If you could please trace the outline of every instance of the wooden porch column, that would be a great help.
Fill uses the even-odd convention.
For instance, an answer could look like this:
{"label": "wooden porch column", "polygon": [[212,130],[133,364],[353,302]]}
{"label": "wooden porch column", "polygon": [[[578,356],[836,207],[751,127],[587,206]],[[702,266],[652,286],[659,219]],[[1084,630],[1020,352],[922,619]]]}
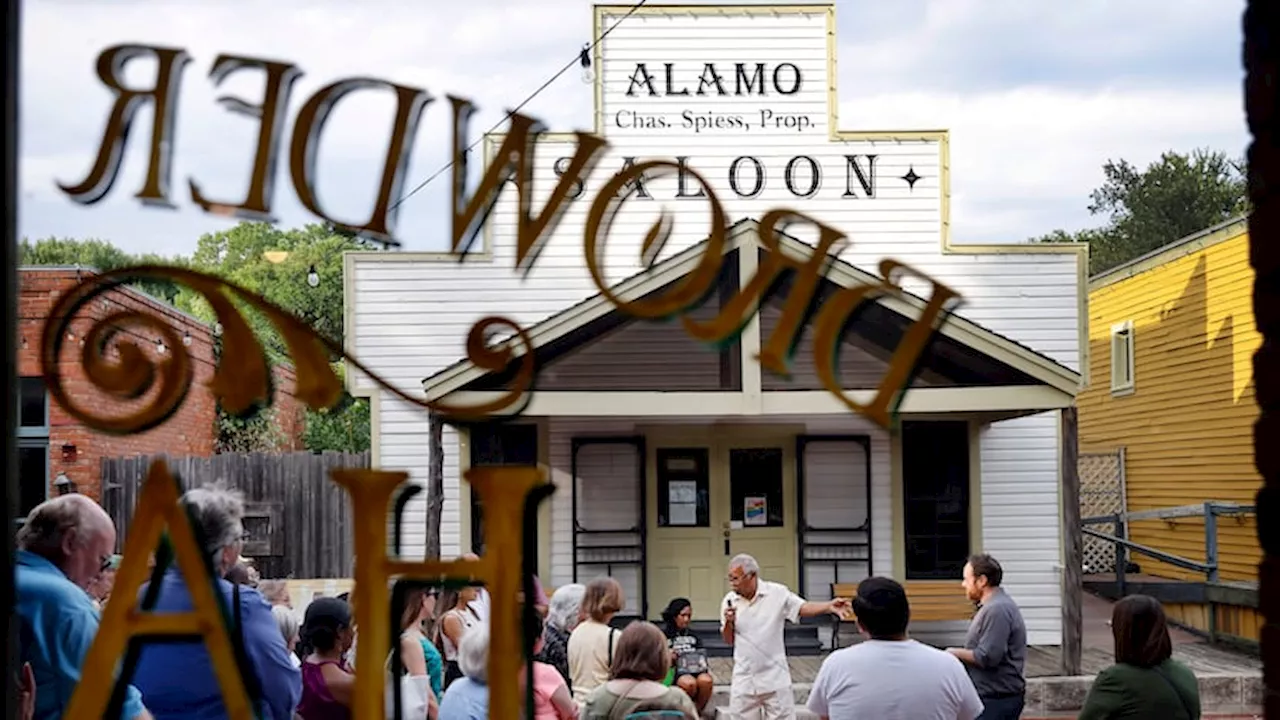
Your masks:
{"label": "wooden porch column", "polygon": [[1082,536],[1080,520],[1080,484],[1078,468],[1078,421],[1077,408],[1073,406],[1061,410],[1060,460],[1061,464],[1061,535],[1063,546],[1063,567],[1061,583],[1062,637],[1060,673],[1065,676],[1079,675],[1081,671],[1082,643],[1082,606],[1083,602],[1082,573]]}
{"label": "wooden porch column", "polygon": [[1266,622],[1260,633],[1265,686],[1264,717],[1280,719],[1280,521],[1280,415],[1280,270],[1280,147],[1280,115],[1277,111],[1277,82],[1280,76],[1280,16],[1273,1],[1249,0],[1244,17],[1245,110],[1252,139],[1247,152],[1250,199],[1253,209],[1249,219],[1250,262],[1256,274],[1253,295],[1255,322],[1263,340],[1253,359],[1256,399],[1261,413],[1254,431],[1254,462],[1265,483],[1256,498],[1256,525],[1263,558],[1259,568],[1259,603]]}
{"label": "wooden porch column", "polygon": [[441,552],[441,527],[443,503],[443,422],[438,414],[430,413],[428,421],[429,425],[429,454],[426,523],[425,554],[426,559],[439,559]]}

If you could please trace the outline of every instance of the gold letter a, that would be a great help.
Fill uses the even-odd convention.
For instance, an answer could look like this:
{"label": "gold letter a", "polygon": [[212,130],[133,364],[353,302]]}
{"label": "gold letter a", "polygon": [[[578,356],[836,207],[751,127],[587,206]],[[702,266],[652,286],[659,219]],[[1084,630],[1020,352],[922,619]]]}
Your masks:
{"label": "gold letter a", "polygon": [[[103,611],[98,633],[83,663],[81,677],[64,716],[71,718],[104,718],[111,698],[116,668],[132,637],[182,636],[202,638],[208,649],[229,720],[252,720],[254,716],[227,630],[222,600],[187,515],[179,503],[178,484],[163,460],[156,460],[151,466],[132,520],[111,598]],[[148,559],[167,527],[175,558],[187,585],[194,610],[186,613],[143,613],[136,608],[138,591],[148,576]],[[124,668],[125,679],[132,669]]]}

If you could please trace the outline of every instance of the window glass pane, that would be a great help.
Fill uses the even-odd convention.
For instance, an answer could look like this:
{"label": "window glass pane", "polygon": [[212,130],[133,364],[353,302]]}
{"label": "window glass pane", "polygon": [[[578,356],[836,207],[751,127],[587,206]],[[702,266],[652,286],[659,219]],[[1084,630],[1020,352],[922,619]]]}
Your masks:
{"label": "window glass pane", "polygon": [[19,447],[19,514],[24,517],[37,505],[46,499],[49,480],[48,471],[49,450],[47,444],[41,445],[23,445]]}
{"label": "window glass pane", "polygon": [[659,449],[656,454],[657,464],[657,484],[658,526],[663,527],[710,527],[709,472],[709,451],[704,448],[684,449]]}
{"label": "window glass pane", "polygon": [[902,435],[903,475],[904,492],[903,497],[906,569],[908,579],[959,579],[970,550],[968,425],[963,422],[903,422]]}
{"label": "window glass pane", "polygon": [[46,388],[42,378],[23,377],[20,381],[19,414],[21,427],[43,427],[47,425],[47,416],[46,411],[47,397]]}
{"label": "window glass pane", "polygon": [[783,451],[777,448],[758,449],[734,449],[730,451],[731,520],[743,522],[744,527],[762,526],[769,527],[779,527],[783,525]]}

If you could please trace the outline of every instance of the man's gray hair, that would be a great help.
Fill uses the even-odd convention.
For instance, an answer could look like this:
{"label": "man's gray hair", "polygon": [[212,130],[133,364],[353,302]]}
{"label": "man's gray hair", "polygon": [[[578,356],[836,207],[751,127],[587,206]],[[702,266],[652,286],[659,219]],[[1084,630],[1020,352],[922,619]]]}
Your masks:
{"label": "man's gray hair", "polygon": [[582,584],[573,583],[557,588],[552,595],[549,601],[547,625],[566,632],[571,632],[578,623],[582,602],[586,589]]}
{"label": "man's gray hair", "polygon": [[220,483],[191,489],[182,496],[182,503],[186,508],[199,538],[203,541],[205,554],[213,559],[215,568],[218,564],[217,554],[224,548],[232,545],[242,538],[245,507],[243,495],[239,490],[231,489]]}
{"label": "man's gray hair", "polygon": [[296,639],[299,633],[300,624],[296,614],[290,609],[281,605],[276,605],[271,608],[272,614],[276,621],[281,633],[284,638],[286,645]]}
{"label": "man's gray hair", "polygon": [[89,498],[78,493],[53,498],[37,505],[28,515],[23,526],[17,532],[15,542],[18,548],[41,556],[59,566],[63,561],[62,542],[67,533],[73,533],[79,542],[90,534],[101,529],[101,512],[92,512],[96,504]]}
{"label": "man's gray hair", "polygon": [[457,655],[457,662],[462,673],[467,677],[482,684],[487,684],[487,676],[489,653],[489,630],[487,624],[482,623],[466,630],[460,642]]}
{"label": "man's gray hair", "polygon": [[745,574],[758,576],[760,568],[755,558],[747,554],[738,554],[732,558],[729,564],[729,569],[737,568],[741,568]]}

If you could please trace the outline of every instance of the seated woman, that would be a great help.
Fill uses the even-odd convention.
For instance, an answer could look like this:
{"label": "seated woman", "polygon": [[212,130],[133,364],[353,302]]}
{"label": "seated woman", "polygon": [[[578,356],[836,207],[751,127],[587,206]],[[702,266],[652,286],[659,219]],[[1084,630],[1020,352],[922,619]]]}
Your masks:
{"label": "seated woman", "polygon": [[1116,663],[1097,675],[1079,715],[1079,720],[1199,720],[1201,711],[1197,679],[1190,669],[1172,658],[1172,645],[1164,609],[1158,601],[1147,595],[1130,595],[1114,604],[1111,624]]}
{"label": "seated woman", "polygon": [[696,717],[697,712],[692,701],[684,691],[676,687],[668,687],[662,683],[670,667],[670,653],[664,633],[654,624],[643,621],[630,623],[618,638],[611,668],[611,679],[592,691],[580,716],[584,720],[609,720],[626,717],[640,710],[647,712],[678,711]]}
{"label": "seated woman", "polygon": [[488,720],[489,689],[487,683],[487,674],[489,655],[489,631],[487,625],[481,624],[468,630],[461,638],[457,653],[457,662],[462,676],[447,686],[437,712],[439,720]]}
{"label": "seated woman", "polygon": [[677,598],[672,600],[662,614],[664,625],[663,629],[668,641],[674,673],[674,684],[685,692],[693,701],[700,714],[712,698],[714,682],[709,670],[706,653],[699,638],[689,628],[692,616],[691,603],[687,598]]}
{"label": "seated woman", "polygon": [[335,598],[317,598],[307,607],[301,631],[301,637],[313,651],[302,662],[302,697],[295,713],[303,720],[348,720],[352,717],[350,708],[354,692],[354,676],[343,658],[344,653],[350,648],[353,636],[350,609],[347,603]]}

